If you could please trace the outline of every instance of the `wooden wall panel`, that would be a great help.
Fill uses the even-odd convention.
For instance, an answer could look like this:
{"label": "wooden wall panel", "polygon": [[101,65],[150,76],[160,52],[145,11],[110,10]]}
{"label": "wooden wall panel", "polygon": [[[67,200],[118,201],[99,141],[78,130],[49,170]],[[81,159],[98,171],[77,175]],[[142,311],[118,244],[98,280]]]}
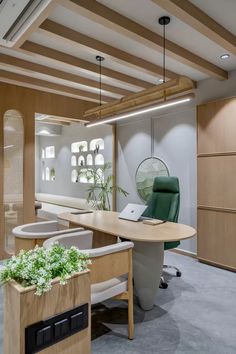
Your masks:
{"label": "wooden wall panel", "polygon": [[198,205],[208,206],[215,207],[236,209],[236,189],[235,185],[236,177],[236,155],[230,156],[214,156],[204,157],[198,158]]}
{"label": "wooden wall panel", "polygon": [[24,223],[34,222],[35,218],[34,206],[35,194],[35,180],[34,176],[35,166],[35,112],[39,113],[59,116],[77,119],[81,119],[83,112],[96,106],[96,104],[91,102],[85,101],[64,96],[18,86],[4,83],[0,83],[0,259],[8,256],[4,250],[4,221],[3,194],[3,119],[5,111],[12,109],[19,111],[23,117],[24,125],[24,199]]}
{"label": "wooden wall panel", "polygon": [[235,136],[236,128],[236,98],[231,98],[198,106],[198,154],[202,154],[222,152],[228,152],[232,151],[236,152],[236,140]]}
{"label": "wooden wall panel", "polygon": [[229,268],[236,269],[236,213],[225,212],[209,210],[204,210],[198,209],[198,254],[200,259],[213,263],[221,265],[223,267]]}
{"label": "wooden wall panel", "polygon": [[198,106],[197,115],[197,129],[198,137],[197,142],[198,160],[198,258],[203,261],[233,270],[236,270],[236,192],[235,184],[236,168],[236,98],[223,99]]}

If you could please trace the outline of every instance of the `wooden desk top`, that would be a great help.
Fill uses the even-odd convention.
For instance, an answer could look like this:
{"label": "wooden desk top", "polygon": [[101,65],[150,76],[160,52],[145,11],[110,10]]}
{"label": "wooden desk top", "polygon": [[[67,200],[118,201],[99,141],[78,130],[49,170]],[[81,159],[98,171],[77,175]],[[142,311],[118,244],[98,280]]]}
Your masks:
{"label": "wooden desk top", "polygon": [[68,213],[59,214],[59,218],[92,230],[96,230],[108,234],[125,238],[129,240],[135,241],[158,242],[180,241],[186,239],[193,237],[196,233],[195,229],[187,225],[169,222],[153,226],[151,225],[143,224],[142,221],[136,222],[120,219],[119,220],[117,212],[103,211],[95,211],[92,213],[81,214],[77,215]]}

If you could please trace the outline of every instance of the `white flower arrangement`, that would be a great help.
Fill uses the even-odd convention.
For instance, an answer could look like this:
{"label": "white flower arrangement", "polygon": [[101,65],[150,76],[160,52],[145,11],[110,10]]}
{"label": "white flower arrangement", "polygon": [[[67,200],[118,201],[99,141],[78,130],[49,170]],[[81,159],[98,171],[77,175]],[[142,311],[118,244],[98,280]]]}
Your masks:
{"label": "white flower arrangement", "polygon": [[9,260],[5,261],[4,265],[0,271],[0,283],[1,285],[11,280],[14,280],[21,284],[23,287],[32,286],[32,285],[36,287],[35,295],[41,295],[52,288],[52,279],[59,278],[61,286],[62,285],[66,284],[68,279],[75,273],[87,270],[87,266],[91,263],[87,255],[80,252],[78,248],[72,246],[71,248],[67,249],[56,243],[49,249],[36,246],[33,250],[27,251],[22,251],[16,256],[12,256]]}

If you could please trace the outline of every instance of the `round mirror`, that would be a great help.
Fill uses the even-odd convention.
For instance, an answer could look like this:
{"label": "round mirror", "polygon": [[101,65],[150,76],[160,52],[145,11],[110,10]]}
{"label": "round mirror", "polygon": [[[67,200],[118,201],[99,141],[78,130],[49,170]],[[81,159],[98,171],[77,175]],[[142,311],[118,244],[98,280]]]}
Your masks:
{"label": "round mirror", "polygon": [[146,202],[151,194],[152,190],[153,184],[155,177],[162,176],[169,176],[169,172],[168,168],[164,162],[160,159],[156,157],[150,157],[143,160],[138,167],[136,171],[136,174],[135,179],[137,191],[141,199]]}

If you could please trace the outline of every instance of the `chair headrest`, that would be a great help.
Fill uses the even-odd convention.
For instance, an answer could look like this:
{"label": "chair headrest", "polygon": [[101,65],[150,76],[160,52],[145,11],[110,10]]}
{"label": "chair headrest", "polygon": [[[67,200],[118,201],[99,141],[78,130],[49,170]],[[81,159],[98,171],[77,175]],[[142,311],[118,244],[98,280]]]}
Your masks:
{"label": "chair headrest", "polygon": [[153,188],[153,192],[160,192],[179,193],[179,181],[177,177],[161,176],[160,177],[156,177],[154,180]]}

